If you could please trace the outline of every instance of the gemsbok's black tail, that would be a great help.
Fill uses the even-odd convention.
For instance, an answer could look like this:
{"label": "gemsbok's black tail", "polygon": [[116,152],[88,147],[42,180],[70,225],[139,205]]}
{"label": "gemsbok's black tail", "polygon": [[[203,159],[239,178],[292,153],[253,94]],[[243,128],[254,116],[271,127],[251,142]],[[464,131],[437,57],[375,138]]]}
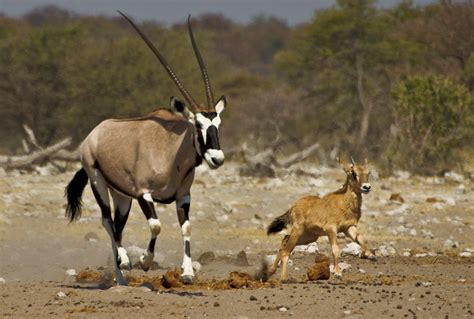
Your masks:
{"label": "gemsbok's black tail", "polygon": [[81,199],[83,191],[88,181],[88,176],[83,167],[78,171],[77,171],[73,178],[68,185],[65,190],[65,195],[67,198],[67,205],[65,215],[69,220],[71,222],[79,219],[81,215],[82,205]]}
{"label": "gemsbok's black tail", "polygon": [[277,233],[281,231],[286,228],[287,225],[291,222],[290,211],[289,209],[285,214],[282,215],[275,218],[268,227],[267,230],[267,235],[269,235],[273,233]]}

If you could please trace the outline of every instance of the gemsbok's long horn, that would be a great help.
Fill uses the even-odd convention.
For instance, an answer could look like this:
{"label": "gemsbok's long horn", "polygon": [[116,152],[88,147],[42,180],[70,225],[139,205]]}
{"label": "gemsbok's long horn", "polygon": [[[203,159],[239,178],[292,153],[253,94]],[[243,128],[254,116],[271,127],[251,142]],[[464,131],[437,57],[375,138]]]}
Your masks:
{"label": "gemsbok's long horn", "polygon": [[152,51],[164,67],[172,79],[175,83],[177,87],[183,95],[190,105],[191,111],[195,112],[199,110],[199,106],[192,97],[191,95],[185,88],[169,64],[164,57],[148,38],[134,23],[130,18],[120,11],[118,9],[117,12],[123,16],[131,25],[137,32]]}
{"label": "gemsbok's long horn", "polygon": [[205,64],[195,40],[194,34],[192,30],[191,23],[190,18],[191,20],[191,15],[189,15],[188,18],[188,29],[192,44],[195,55],[199,64],[202,75],[202,76],[204,83],[206,92],[208,104],[208,109],[211,110],[214,108],[215,104],[214,98],[208,73]]}

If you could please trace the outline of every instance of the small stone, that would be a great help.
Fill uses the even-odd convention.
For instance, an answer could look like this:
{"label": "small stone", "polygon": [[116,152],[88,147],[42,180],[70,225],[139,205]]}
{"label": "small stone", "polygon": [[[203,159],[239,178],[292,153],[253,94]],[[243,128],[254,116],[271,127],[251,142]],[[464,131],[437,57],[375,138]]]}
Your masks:
{"label": "small stone", "polygon": [[458,282],[463,283],[467,282],[466,281],[466,279],[464,278],[462,278],[458,280]]}
{"label": "small stone", "polygon": [[343,313],[346,315],[350,315],[351,313],[351,311],[349,310],[345,310]]}
{"label": "small stone", "polygon": [[66,295],[64,292],[61,291],[57,293],[57,295],[59,298],[63,298],[67,296]]}
{"label": "small stone", "polygon": [[358,269],[359,273],[365,274],[367,272],[363,269]]}
{"label": "small stone", "polygon": [[77,274],[76,270],[74,269],[70,269],[66,270],[65,274],[68,276],[76,276]]}
{"label": "small stone", "polygon": [[470,252],[465,251],[463,252],[462,252],[458,255],[461,257],[471,257],[472,255],[472,253]]}
{"label": "small stone", "polygon": [[446,179],[460,183],[464,182],[464,177],[461,175],[450,171],[445,173],[444,176]]}
{"label": "small stone", "polygon": [[4,278],[0,277],[0,285],[2,283],[6,283],[6,280]]}
{"label": "small stone", "polygon": [[224,223],[228,221],[229,220],[229,216],[227,215],[219,215],[221,216],[216,216],[216,220],[220,223]]}
{"label": "small stone", "polygon": [[192,263],[192,267],[195,272],[198,273],[199,273],[202,267],[200,263],[197,261],[193,261]]}
{"label": "small stone", "polygon": [[217,302],[214,302],[214,307],[219,307],[220,306],[219,302],[215,301]]}
{"label": "small stone", "polygon": [[238,253],[237,258],[235,262],[236,265],[239,266],[248,266],[250,265],[248,261],[246,253],[243,250]]}
{"label": "small stone", "polygon": [[400,193],[392,193],[389,199],[391,201],[399,202],[400,203],[404,203],[405,201],[401,195]]}
{"label": "small stone", "polygon": [[411,229],[409,233],[411,236],[417,236],[417,233],[416,229]]}
{"label": "small stone", "polygon": [[251,301],[257,301],[258,300],[255,296],[251,295],[249,299]]}
{"label": "small stone", "polygon": [[421,285],[424,287],[429,287],[433,285],[431,282],[421,282]]}
{"label": "small stone", "polygon": [[227,213],[228,213],[228,214],[233,212],[233,210],[234,210],[232,206],[228,204],[224,204],[223,206],[223,210]]}
{"label": "small stone", "polygon": [[356,256],[360,256],[362,252],[360,245],[354,242],[352,242],[348,244],[341,250],[341,255],[344,256],[349,255]]}
{"label": "small stone", "polygon": [[289,310],[285,307],[280,307],[278,310],[281,312],[285,312]]}
{"label": "small stone", "polygon": [[96,233],[92,232],[88,232],[84,237],[85,242],[86,241],[93,242],[97,242],[99,239],[98,235]]}
{"label": "small stone", "polygon": [[207,265],[211,263],[215,260],[216,257],[214,253],[215,252],[209,251],[202,253],[198,260],[202,265]]}
{"label": "small stone", "polygon": [[302,245],[296,246],[295,251],[302,252],[306,252],[312,254],[319,252],[319,250],[318,246],[316,242],[314,242],[307,245]]}

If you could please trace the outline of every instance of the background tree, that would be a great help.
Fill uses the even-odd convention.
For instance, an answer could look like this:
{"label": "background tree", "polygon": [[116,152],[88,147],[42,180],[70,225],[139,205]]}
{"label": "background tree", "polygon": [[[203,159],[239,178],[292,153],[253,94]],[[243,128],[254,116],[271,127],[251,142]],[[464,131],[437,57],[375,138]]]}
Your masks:
{"label": "background tree", "polygon": [[392,142],[388,150],[388,158],[400,167],[420,173],[435,173],[445,169],[452,169],[457,163],[458,158],[455,150],[461,145],[472,140],[474,120],[474,100],[472,96],[464,86],[455,84],[447,78],[431,76],[427,77],[413,76],[401,82],[393,92],[394,99],[393,110],[395,122],[392,131],[393,135]]}

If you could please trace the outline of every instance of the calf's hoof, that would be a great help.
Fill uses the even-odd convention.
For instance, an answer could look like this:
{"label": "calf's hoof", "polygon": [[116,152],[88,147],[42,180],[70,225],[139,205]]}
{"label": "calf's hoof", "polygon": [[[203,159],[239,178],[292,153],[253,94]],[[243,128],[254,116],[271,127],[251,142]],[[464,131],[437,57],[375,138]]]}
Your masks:
{"label": "calf's hoof", "polygon": [[143,254],[140,258],[140,264],[141,268],[145,271],[148,271],[152,265],[153,263],[154,254],[148,250],[143,253]]}
{"label": "calf's hoof", "polygon": [[182,275],[181,278],[182,282],[187,285],[189,285],[193,284],[194,280],[194,276],[190,275]]}
{"label": "calf's hoof", "polygon": [[372,254],[373,255],[368,256],[367,258],[371,261],[377,261],[378,257],[377,256]]}

